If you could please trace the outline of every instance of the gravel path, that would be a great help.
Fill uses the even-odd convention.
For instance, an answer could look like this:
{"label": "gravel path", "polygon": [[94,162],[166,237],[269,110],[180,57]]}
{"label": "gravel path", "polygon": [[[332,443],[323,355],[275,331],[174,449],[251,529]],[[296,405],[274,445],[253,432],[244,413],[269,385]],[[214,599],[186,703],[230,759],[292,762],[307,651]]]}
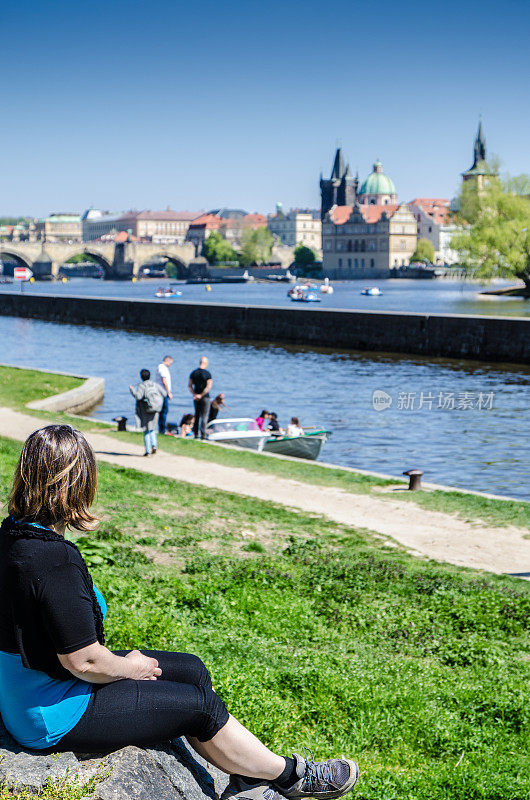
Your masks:
{"label": "gravel path", "polygon": [[[149,459],[142,457],[143,447],[95,432],[86,434],[96,452],[98,460],[194,484],[275,502],[299,510],[325,516],[339,523],[367,529],[399,542],[411,552],[437,560],[499,573],[530,573],[530,541],[528,531],[511,526],[498,528],[459,519],[455,515],[426,510],[412,503],[399,501],[386,495],[380,498],[369,495],[349,493],[339,488],[313,485],[248,470],[171,454],[161,451]],[[0,435],[22,441],[43,422],[34,417],[0,407]]]}

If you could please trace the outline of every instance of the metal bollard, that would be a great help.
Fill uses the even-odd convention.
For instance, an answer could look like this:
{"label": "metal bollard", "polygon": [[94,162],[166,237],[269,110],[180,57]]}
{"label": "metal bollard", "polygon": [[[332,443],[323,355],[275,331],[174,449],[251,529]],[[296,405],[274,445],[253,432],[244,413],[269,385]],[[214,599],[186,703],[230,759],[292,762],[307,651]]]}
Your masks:
{"label": "metal bollard", "polygon": [[122,416],[118,416],[112,419],[117,423],[117,431],[126,431],[126,427],[127,417]]}
{"label": "metal bollard", "polygon": [[411,469],[403,472],[404,475],[409,476],[409,483],[408,490],[421,490],[421,478],[423,474],[423,471],[418,469]]}

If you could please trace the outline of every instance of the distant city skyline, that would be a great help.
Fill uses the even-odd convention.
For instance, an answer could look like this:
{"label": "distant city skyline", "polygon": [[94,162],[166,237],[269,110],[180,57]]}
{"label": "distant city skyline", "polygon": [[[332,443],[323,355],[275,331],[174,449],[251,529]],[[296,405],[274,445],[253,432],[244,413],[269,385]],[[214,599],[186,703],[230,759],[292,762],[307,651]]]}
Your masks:
{"label": "distant city skyline", "polygon": [[3,9],[0,63],[4,79],[0,188],[0,214],[43,216],[63,209],[81,212],[91,206],[117,212],[133,208],[199,211],[223,206],[267,213],[280,201],[284,207],[319,208],[319,172],[329,177],[337,143],[362,181],[379,158],[403,202],[416,197],[452,197],[459,188],[460,173],[470,167],[479,114],[482,118],[489,155],[499,155],[503,172],[530,172],[528,85],[530,4],[521,0],[506,0],[501,9],[490,0],[451,0],[436,6],[415,0],[399,6],[390,0],[370,4],[341,0],[328,7],[314,0],[300,4],[272,1],[264,8],[232,0],[222,5],[206,0],[198,6],[156,0],[148,5],[136,0],[81,6],[56,0],[43,4],[28,0],[22,10],[12,5]]}

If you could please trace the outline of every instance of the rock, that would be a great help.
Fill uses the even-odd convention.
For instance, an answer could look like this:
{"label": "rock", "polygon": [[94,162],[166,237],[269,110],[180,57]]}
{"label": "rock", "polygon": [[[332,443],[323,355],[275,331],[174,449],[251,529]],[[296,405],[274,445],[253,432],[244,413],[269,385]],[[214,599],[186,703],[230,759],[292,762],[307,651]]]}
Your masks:
{"label": "rock", "polygon": [[23,750],[8,734],[0,719],[0,781],[37,795],[49,779],[56,781],[70,780],[75,778],[83,784],[93,778],[94,790],[86,796],[92,800],[216,800],[228,782],[228,776],[208,763],[193,750],[184,739],[179,739],[145,748],[130,746],[106,754],[75,754],[71,752],[51,754]]}
{"label": "rock", "polygon": [[63,753],[52,756],[34,756],[25,752],[20,752],[0,762],[0,782],[5,782],[12,788],[23,788],[35,794],[41,790],[49,779],[56,781],[62,780],[76,771],[79,763],[73,753]]}

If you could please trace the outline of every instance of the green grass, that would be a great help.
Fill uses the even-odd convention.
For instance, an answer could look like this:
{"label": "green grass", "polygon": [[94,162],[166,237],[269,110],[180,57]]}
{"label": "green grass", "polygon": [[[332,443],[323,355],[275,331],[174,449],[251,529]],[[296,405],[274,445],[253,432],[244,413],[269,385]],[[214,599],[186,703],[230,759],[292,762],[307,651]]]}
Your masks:
{"label": "green grass", "polygon": [[[276,751],[287,754],[309,745],[318,759],[338,753],[358,758],[362,775],[353,797],[359,800],[524,800],[530,796],[530,709],[527,698],[530,675],[530,587],[526,582],[432,563],[385,546],[363,532],[257,500],[185,484],[101,463],[97,509],[103,521],[98,531],[79,540],[96,582],[110,603],[106,627],[111,648],[141,647],[184,650],[199,654],[211,669],[215,686],[231,711]],[[4,500],[20,445],[0,439],[0,495]]]}
{"label": "green grass", "polygon": [[[519,527],[530,527],[530,502],[491,499],[457,491],[445,491],[441,490],[416,492],[399,491],[382,494],[378,488],[399,485],[399,480],[386,479],[346,470],[323,467],[316,462],[292,461],[246,451],[206,445],[198,441],[170,436],[163,436],[158,439],[160,449],[174,454],[246,469],[259,473],[269,474],[318,486],[336,487],[348,492],[359,493],[373,493],[377,498],[416,503],[427,509],[456,515],[465,520],[481,520],[488,524],[501,527],[509,524]],[[138,444],[142,442],[142,433],[108,431],[109,435]]]}
{"label": "green grass", "polygon": [[72,424],[82,430],[100,429],[107,431],[108,426],[74,415],[25,408],[27,403],[67,391],[82,385],[83,379],[51,373],[45,373],[35,370],[0,366],[0,406],[6,406],[22,413],[29,414],[44,420]]}
{"label": "green grass", "polygon": [[35,370],[23,369],[12,367],[0,367],[0,405],[4,405],[24,412],[27,403],[76,388],[82,384],[83,380],[69,376],[40,372]]}

